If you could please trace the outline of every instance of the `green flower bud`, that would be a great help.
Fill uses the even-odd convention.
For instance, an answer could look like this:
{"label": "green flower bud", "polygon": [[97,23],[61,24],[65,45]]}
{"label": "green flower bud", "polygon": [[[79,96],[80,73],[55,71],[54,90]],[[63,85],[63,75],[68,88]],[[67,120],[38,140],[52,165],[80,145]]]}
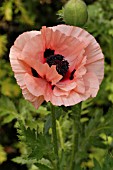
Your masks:
{"label": "green flower bud", "polygon": [[75,26],[82,26],[87,22],[88,16],[87,7],[85,3],[81,0],[69,0],[65,5],[63,11],[63,18],[66,24],[72,25]]}

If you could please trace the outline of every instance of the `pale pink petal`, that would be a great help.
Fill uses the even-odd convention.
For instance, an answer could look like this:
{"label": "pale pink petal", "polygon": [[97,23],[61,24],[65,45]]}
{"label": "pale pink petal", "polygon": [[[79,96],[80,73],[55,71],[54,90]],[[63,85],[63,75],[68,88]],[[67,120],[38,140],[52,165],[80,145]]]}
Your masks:
{"label": "pale pink petal", "polygon": [[47,83],[46,88],[44,94],[44,99],[47,101],[45,102],[51,101],[51,100],[53,93],[51,86],[49,83]]}
{"label": "pale pink petal", "polygon": [[18,84],[22,89],[23,85],[24,87],[25,85],[24,77],[26,73],[16,73],[18,74],[15,73],[14,77],[16,78]]}
{"label": "pale pink petal", "polygon": [[[84,49],[84,43],[75,38],[76,37],[71,36],[67,36],[63,33],[57,30],[55,31],[54,32],[52,28],[46,28],[46,30],[44,26],[41,31],[42,31],[42,36],[44,37],[45,41],[45,48],[46,48],[54,49],[55,50],[55,54],[60,54],[66,57],[65,58],[65,59],[70,62],[71,61],[75,60],[78,56],[80,52]],[[72,47],[77,47],[75,48]]]}
{"label": "pale pink petal", "polygon": [[59,96],[52,95],[51,99],[51,103],[54,105],[59,106],[64,105],[63,100],[62,102],[62,98],[63,97]]}
{"label": "pale pink petal", "polygon": [[21,87],[25,86],[24,77],[26,73],[26,72],[30,74],[31,73],[31,69],[26,63],[19,60],[17,59],[20,57],[21,53],[22,50],[25,45],[30,39],[31,38],[34,36],[38,35],[41,32],[37,31],[29,31],[31,32],[26,32],[20,35],[16,40],[13,46],[11,47],[9,56],[11,65],[12,67],[13,72],[14,70],[15,77],[17,80],[17,82],[20,86]]}
{"label": "pale pink petal", "polygon": [[52,29],[49,29],[45,27],[42,27],[41,32],[43,38],[45,43],[44,46],[45,44],[45,50],[46,48],[49,49],[47,48],[53,49],[52,45],[53,37],[51,36],[53,36],[52,32],[53,34]]}
{"label": "pale pink petal", "polygon": [[83,76],[86,72],[87,70],[85,66],[82,66],[80,67],[76,70],[74,75],[75,77],[79,77]]}
{"label": "pale pink petal", "polygon": [[76,78],[76,83],[77,85],[74,90],[75,91],[78,93],[83,94],[85,93],[85,86],[83,78],[78,78],[77,80]]}
{"label": "pale pink petal", "polygon": [[23,89],[22,88],[22,93],[25,99],[30,101],[33,102],[37,99],[37,97],[30,93],[25,85]]}
{"label": "pale pink petal", "polygon": [[102,59],[100,60],[90,64],[86,65],[86,70],[87,68],[88,72],[94,72],[97,76],[99,81],[99,85],[102,81],[104,76],[104,60]]}
{"label": "pale pink petal", "polygon": [[[79,54],[76,58],[73,54],[72,60],[69,61],[69,65],[70,65],[69,69],[71,73],[74,69],[76,69],[80,66],[84,65],[85,63],[86,65],[86,56],[84,56],[85,50],[81,50],[83,51],[79,51]],[[69,56],[69,58],[70,58],[70,57]],[[83,63],[84,61],[84,64]]]}
{"label": "pale pink petal", "polygon": [[54,86],[53,93],[56,97],[57,96],[62,96],[62,95],[66,97],[67,96],[68,96],[70,91],[65,91],[61,89],[56,86],[55,88]]}
{"label": "pale pink petal", "polygon": [[40,34],[40,31],[29,31],[27,32],[22,33],[24,34],[19,35],[14,43],[14,46],[20,50],[21,52],[27,42],[33,37]]}
{"label": "pale pink petal", "polygon": [[23,61],[32,67],[34,67],[35,62],[38,61],[42,62],[42,63],[44,62],[44,58],[43,55],[45,50],[44,45],[44,43],[41,35],[36,35],[36,36],[30,39],[31,40],[27,42],[22,50],[21,55],[17,58]]}
{"label": "pale pink petal", "polygon": [[63,33],[65,33],[65,35],[74,37],[78,39],[80,39],[78,40],[84,42],[85,45],[86,43],[85,50],[87,57],[88,55],[88,60],[93,57],[97,55],[98,55],[97,59],[95,61],[103,58],[103,56],[100,46],[97,42],[93,36],[86,31],[81,28],[72,26],[63,25],[59,25],[51,28],[55,31],[58,30]]}
{"label": "pale pink petal", "polygon": [[[88,58],[87,62],[88,64],[99,60],[104,58],[102,51],[99,44],[97,42],[94,37],[93,37],[91,41],[90,42],[90,43],[85,50],[85,55],[87,55],[87,60]],[[89,38],[91,36],[92,38],[92,35],[89,34]]]}
{"label": "pale pink petal", "polygon": [[63,78],[63,76],[59,74],[58,73],[56,70],[56,66],[52,65],[54,66],[49,67],[49,68],[46,73],[46,78],[48,81],[49,82],[53,83],[51,84],[54,85],[58,82]]}
{"label": "pale pink petal", "polygon": [[22,91],[22,93],[25,99],[29,101],[33,104],[36,109],[42,104],[44,100],[44,96],[41,96],[37,97],[33,95],[29,92],[27,88],[24,88]]}
{"label": "pale pink petal", "polygon": [[51,82],[52,85],[56,84],[58,82],[62,79],[63,76],[59,74],[58,73],[56,70],[56,66],[54,65],[50,67],[49,66],[47,63],[43,64],[41,62],[37,62],[37,65],[36,63],[35,68],[40,76],[44,78],[49,82]]}
{"label": "pale pink petal", "polygon": [[89,72],[94,72],[97,76],[99,80],[99,84],[100,84],[103,78],[104,74],[104,58],[103,54],[99,45],[94,38],[93,38],[89,46],[86,48],[85,53],[87,56],[86,68],[87,68]]}
{"label": "pale pink petal", "polygon": [[63,97],[62,98],[63,102],[65,106],[71,106],[76,104],[80,102],[81,101],[82,101],[81,97],[80,96],[78,93],[72,91],[68,97],[67,98]]}
{"label": "pale pink petal", "polygon": [[68,96],[58,96],[52,95],[52,97],[51,101],[53,105],[61,106],[62,105],[67,106],[71,106],[76,104],[87,99],[89,96],[89,94],[80,94],[72,90]]}
{"label": "pale pink petal", "polygon": [[40,78],[36,78],[32,76],[31,75],[26,73],[25,78],[24,76],[24,80],[26,84],[26,86],[30,93],[33,94],[33,95],[38,97],[39,96],[44,95],[47,83],[44,79]]}
{"label": "pale pink petal", "polygon": [[[58,32],[60,31],[57,31],[53,32],[54,39],[53,46],[52,48],[55,49],[55,54],[60,54],[66,57],[64,58],[67,59],[69,61],[71,61],[75,59],[81,50],[83,50],[84,46],[84,44],[77,39],[71,36],[65,36],[65,34]],[[77,48],[72,48],[75,47]]]}
{"label": "pale pink petal", "polygon": [[76,38],[80,40],[80,41],[84,43],[84,47],[87,47],[92,39],[93,37],[94,36],[89,36],[90,34],[86,31],[81,28],[67,25],[59,25],[51,28],[55,31],[58,30],[63,33],[67,36],[71,36]]}
{"label": "pale pink petal", "polygon": [[89,93],[86,93],[82,94],[78,93],[73,90],[72,90],[70,94],[71,95],[67,97],[70,98],[74,99],[73,100],[73,105],[85,100],[88,98],[89,98]]}
{"label": "pale pink petal", "polygon": [[27,65],[24,63],[18,60],[18,56],[20,55],[20,51],[16,48],[14,47],[16,46],[12,46],[10,50],[10,52],[9,56],[12,68],[15,73],[23,73],[31,71],[30,70],[28,66],[29,65]]}
{"label": "pale pink petal", "polygon": [[36,97],[38,98],[33,102],[32,103],[36,109],[38,109],[40,105],[44,102],[44,96],[38,96],[40,97]]}
{"label": "pale pink petal", "polygon": [[47,63],[44,64],[38,61],[37,60],[34,64],[34,67],[33,67],[42,78],[45,78],[45,76],[47,72],[50,68]]}
{"label": "pale pink petal", "polygon": [[58,31],[54,32],[53,31],[51,28],[42,27],[41,31],[43,38],[45,41],[45,48],[49,49],[47,48],[54,49],[59,48],[62,43],[63,46],[64,41],[68,38],[66,36]]}
{"label": "pale pink petal", "polygon": [[56,84],[56,86],[62,90],[67,91],[69,91],[75,88],[76,86],[76,82],[73,80],[68,80],[70,79],[66,80],[63,80]]}
{"label": "pale pink petal", "polygon": [[20,62],[17,58],[20,54],[20,49],[19,51],[16,47],[15,49],[15,46],[12,46],[10,50],[10,54],[9,54],[11,66],[13,71],[14,71],[14,75],[16,79],[18,84],[20,87],[25,85],[24,78],[24,77],[27,71],[27,73],[28,73],[32,72],[31,71],[28,65],[27,65],[21,61]]}
{"label": "pale pink petal", "polygon": [[83,77],[86,90],[87,90],[91,93],[90,94],[91,97],[95,97],[96,96],[99,89],[99,82],[97,77],[93,72],[90,72],[86,73]]}

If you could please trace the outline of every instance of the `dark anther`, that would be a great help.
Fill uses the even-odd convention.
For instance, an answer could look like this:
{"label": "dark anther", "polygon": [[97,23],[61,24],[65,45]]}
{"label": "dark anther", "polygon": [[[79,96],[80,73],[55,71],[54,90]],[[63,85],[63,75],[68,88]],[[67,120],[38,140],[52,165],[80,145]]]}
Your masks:
{"label": "dark anther", "polygon": [[38,77],[38,74],[36,70],[31,67],[31,71],[33,76],[36,77]]}
{"label": "dark anther", "polygon": [[73,80],[74,76],[74,74],[76,70],[75,69],[71,72],[70,76],[70,80]]}
{"label": "dark anther", "polygon": [[52,87],[52,91],[54,89],[55,85],[53,85]]}
{"label": "dark anther", "polygon": [[65,76],[65,75],[67,72],[69,68],[69,63],[65,60],[62,61],[58,64],[56,65],[56,69],[59,74],[63,76]]}
{"label": "dark anther", "polygon": [[56,55],[52,55],[47,58],[46,61],[51,68],[52,65],[56,65],[56,69],[59,74],[63,76],[65,76],[66,72],[67,73],[69,66],[69,65],[68,61],[64,60],[64,56],[57,54]]}
{"label": "dark anther", "polygon": [[54,50],[48,49],[46,49],[44,53],[44,58],[46,58],[52,55],[54,55]]}
{"label": "dark anther", "polygon": [[62,55],[56,54],[57,55],[52,55],[48,57],[46,61],[50,67],[53,65],[57,65],[58,64],[62,61],[64,57]]}
{"label": "dark anther", "polygon": [[69,68],[69,64],[67,60],[64,59],[64,56],[63,56],[59,54],[54,54],[55,51],[50,49],[46,49],[44,53],[44,58],[46,58],[46,61],[50,68],[52,65],[56,65],[56,69],[59,74],[63,76],[65,76],[65,75],[67,72]]}

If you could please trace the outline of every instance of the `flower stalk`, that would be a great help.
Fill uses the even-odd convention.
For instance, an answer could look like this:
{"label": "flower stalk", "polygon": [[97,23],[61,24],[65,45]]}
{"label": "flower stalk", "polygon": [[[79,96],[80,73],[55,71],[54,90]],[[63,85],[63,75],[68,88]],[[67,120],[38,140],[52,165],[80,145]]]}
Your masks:
{"label": "flower stalk", "polygon": [[54,151],[56,159],[56,170],[59,170],[59,162],[58,149],[58,142],[57,137],[56,124],[55,110],[55,105],[54,107],[51,103],[51,109],[52,123],[52,131],[53,139],[53,143]]}
{"label": "flower stalk", "polygon": [[70,164],[70,170],[75,170],[76,168],[76,164],[75,159],[76,161],[75,157],[76,159],[76,154],[79,148],[79,134],[81,130],[80,119],[81,107],[81,103],[80,105],[76,105],[76,108],[74,110],[76,109],[75,113],[73,110],[73,131],[72,146],[72,152]]}

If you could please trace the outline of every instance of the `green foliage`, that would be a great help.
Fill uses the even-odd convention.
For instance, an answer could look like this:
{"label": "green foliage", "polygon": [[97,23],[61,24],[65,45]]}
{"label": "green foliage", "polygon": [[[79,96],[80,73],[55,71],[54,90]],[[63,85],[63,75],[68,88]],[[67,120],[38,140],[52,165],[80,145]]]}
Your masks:
{"label": "green foliage", "polygon": [[19,97],[20,93],[20,89],[16,83],[15,84],[14,76],[9,63],[6,63],[4,59],[1,59],[0,64],[0,92],[1,94],[12,98],[17,97]]}
{"label": "green foliage", "polygon": [[12,4],[13,6],[13,1],[4,1],[1,8],[0,9],[1,15],[5,16],[2,18],[7,21],[11,21],[12,19],[13,12],[13,8]]}
{"label": "green foliage", "polygon": [[[46,170],[52,169],[48,167],[47,166],[37,162],[43,158],[48,159],[50,162],[52,157],[53,161],[54,159],[53,146],[51,140],[51,136],[49,134],[45,136],[45,135],[41,133],[37,133],[37,130],[33,129],[31,130],[28,126],[27,128],[24,124],[24,127],[22,121],[19,121],[18,128],[18,136],[20,141],[24,143],[25,143],[27,152],[23,157],[22,159],[18,157],[13,159],[15,160],[14,161],[25,164],[25,163],[29,164],[30,162],[28,161],[31,161],[31,163],[35,163],[35,165],[43,170],[45,169]],[[50,164],[52,167],[51,163]]]}
{"label": "green foliage", "polygon": [[15,13],[16,17],[15,19],[19,21],[20,22],[24,22],[29,25],[33,25],[34,24],[33,19],[34,18],[30,17],[29,13],[24,6],[24,5],[21,0],[16,0],[18,1],[13,0],[7,1],[7,0],[2,3],[2,7],[0,7],[1,15],[2,17],[3,15],[3,22],[4,20],[7,21],[11,21],[13,20],[13,16]]}
{"label": "green foliage", "polygon": [[5,151],[4,150],[3,146],[1,144],[0,146],[0,164],[1,164],[5,161],[7,160],[7,155]]}
{"label": "green foliage", "polygon": [[[15,11],[14,11],[17,16],[16,20],[17,19],[20,23],[25,23],[32,26],[34,25],[34,19],[33,15],[32,18],[28,10],[26,10],[26,7],[25,9],[23,2],[22,4],[21,0],[17,0],[19,1],[14,1],[14,5],[16,6]],[[17,14],[21,13],[20,14],[20,15]]]}
{"label": "green foliage", "polygon": [[4,124],[9,123],[13,120],[18,117],[17,111],[15,106],[13,102],[9,99],[5,97],[1,97],[0,100],[0,107],[1,105],[0,110],[0,116],[2,121],[1,124]]}
{"label": "green foliage", "polygon": [[91,170],[112,170],[113,168],[113,157],[111,155],[107,154],[105,157],[105,159],[103,165],[104,166],[100,166],[98,162],[95,160],[94,161],[94,168]]}
{"label": "green foliage", "polygon": [[[18,106],[16,106],[16,103],[15,103],[7,97],[3,96],[0,99],[0,110],[1,124],[4,124],[12,122],[15,119],[20,119],[25,124],[26,122],[26,125],[32,129],[37,129],[38,127],[38,131],[41,132],[43,131],[44,124],[43,121],[45,120],[45,116],[50,113],[49,112],[45,107],[41,106],[40,107],[38,110],[35,109],[32,104],[27,101],[23,99],[20,99],[18,102]],[[36,118],[37,117],[39,118]]]}
{"label": "green foliage", "polygon": [[[76,106],[69,108],[66,113],[63,109],[61,115],[59,114],[59,116],[56,114],[57,121],[57,129],[59,140],[59,146],[62,150],[59,150],[60,158],[60,168],[66,170],[70,163],[70,159],[67,155],[71,155],[72,148],[73,124],[72,125],[74,115],[75,119],[75,124],[79,124],[78,148],[76,152],[75,160],[76,164],[76,167],[81,168],[82,164],[84,168],[88,166],[88,162],[92,162],[90,166],[93,167],[93,158],[97,159],[97,162],[100,158],[103,160],[105,155],[106,149],[112,148],[112,141],[107,143],[107,136],[112,136],[113,126],[112,121],[113,123],[113,108],[109,108],[108,112],[104,116],[101,108],[100,110],[96,109],[91,115],[88,110],[92,111],[93,104],[92,100],[83,102],[81,116],[77,118],[77,111],[79,114],[80,106]],[[42,106],[36,111],[33,106],[26,101],[22,99],[19,102],[18,107],[15,107],[15,104],[10,100],[8,98],[2,97],[0,101],[1,108],[0,109],[0,114],[2,119],[2,123],[7,123],[13,120],[13,119],[17,120],[15,127],[17,128],[19,140],[23,145],[25,150],[20,157],[14,158],[13,161],[19,163],[31,165],[34,164],[43,170],[44,168],[48,169],[54,167],[55,159],[53,152],[53,147],[51,137],[51,132],[48,130],[51,129],[51,125],[50,110],[49,105],[47,110]],[[42,127],[42,131],[39,127],[42,120],[45,122]],[[43,159],[48,160],[48,164],[40,162]],[[41,115],[37,117],[41,116],[41,120],[35,120],[37,115]],[[86,116],[90,118],[86,121],[80,121],[83,120],[83,115],[85,119]],[[60,112],[61,112],[61,107],[60,110],[56,108],[56,113]],[[102,151],[98,149],[96,152],[96,148],[102,148]],[[103,165],[103,161],[101,160],[101,165]],[[45,119],[44,113],[47,114]],[[45,128],[45,133],[42,132]],[[88,153],[90,150],[90,156]],[[88,160],[85,163],[84,160]]]}
{"label": "green foliage", "polygon": [[4,55],[7,50],[6,46],[7,44],[7,35],[3,34],[5,35],[0,35],[0,58]]}
{"label": "green foliage", "polygon": [[52,169],[45,165],[40,163],[38,163],[34,164],[42,170],[54,170],[52,167]]}

